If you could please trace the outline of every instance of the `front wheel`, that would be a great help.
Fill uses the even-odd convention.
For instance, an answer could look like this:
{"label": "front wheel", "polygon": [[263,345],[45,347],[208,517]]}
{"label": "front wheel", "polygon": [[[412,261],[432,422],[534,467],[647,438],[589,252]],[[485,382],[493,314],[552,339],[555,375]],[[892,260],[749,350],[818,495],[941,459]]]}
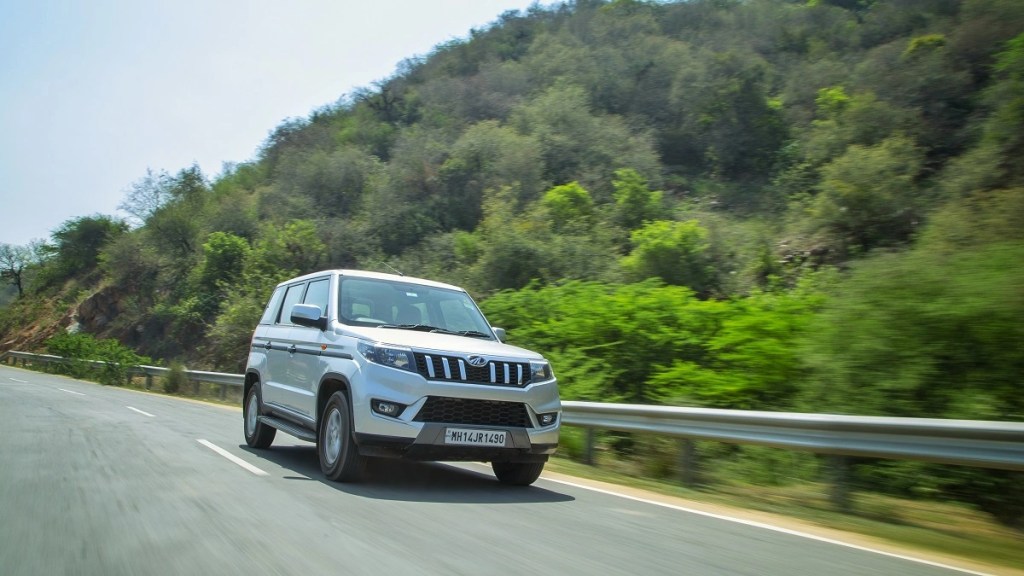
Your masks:
{"label": "front wheel", "polygon": [[360,455],[354,441],[352,429],[351,414],[348,401],[343,393],[335,392],[329,399],[322,415],[317,445],[318,453],[322,471],[329,480],[341,482],[352,482],[360,480],[365,465],[365,458]]}
{"label": "front wheel", "polygon": [[276,429],[259,421],[261,398],[259,392],[259,386],[258,382],[249,388],[243,407],[244,434],[247,443],[250,447],[262,449],[267,448],[272,444],[276,434]]}
{"label": "front wheel", "polygon": [[545,462],[492,462],[492,468],[497,479],[502,483],[507,485],[522,486],[528,486],[535,482],[539,477],[544,467]]}

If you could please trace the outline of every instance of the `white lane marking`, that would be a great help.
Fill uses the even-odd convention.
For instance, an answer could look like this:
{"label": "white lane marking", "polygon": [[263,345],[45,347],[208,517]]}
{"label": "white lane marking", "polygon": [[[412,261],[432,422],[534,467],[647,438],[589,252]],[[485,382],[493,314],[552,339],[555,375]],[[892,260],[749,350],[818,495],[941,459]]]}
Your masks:
{"label": "white lane marking", "polygon": [[145,416],[150,417],[155,417],[155,415],[149,413],[133,407],[131,406],[126,406],[126,408],[133,411]]}
{"label": "white lane marking", "polygon": [[544,480],[603,494],[698,515],[768,530],[876,554],[972,575],[977,576],[995,576],[989,573],[980,572],[914,557],[866,547],[838,540],[749,520],[727,516],[629,495],[557,479],[542,477]]}
{"label": "white lane marking", "polygon": [[198,442],[225,458],[243,468],[258,476],[266,476],[268,473],[250,464],[208,441],[203,439],[199,439]]}
{"label": "white lane marking", "polygon": [[26,381],[18,379],[12,377],[8,377],[9,380],[19,383],[28,383],[28,381]]}
{"label": "white lane marking", "polygon": [[57,388],[60,390],[71,394],[85,396],[86,394],[61,388]]}

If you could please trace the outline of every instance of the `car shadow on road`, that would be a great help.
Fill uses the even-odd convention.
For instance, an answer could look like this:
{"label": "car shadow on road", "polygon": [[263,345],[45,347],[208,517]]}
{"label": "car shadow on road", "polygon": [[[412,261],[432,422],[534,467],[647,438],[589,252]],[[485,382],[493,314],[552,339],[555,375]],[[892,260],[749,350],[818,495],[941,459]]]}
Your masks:
{"label": "car shadow on road", "polygon": [[275,445],[266,450],[255,450],[242,443],[239,449],[292,471],[295,475],[284,475],[283,479],[299,481],[315,481],[345,493],[370,498],[384,500],[442,503],[489,504],[554,503],[575,501],[575,497],[538,486],[518,487],[500,484],[490,472],[489,465],[476,463],[454,464],[435,462],[422,462],[377,458],[369,458],[363,480],[357,483],[339,483],[328,481],[320,470],[315,445]]}

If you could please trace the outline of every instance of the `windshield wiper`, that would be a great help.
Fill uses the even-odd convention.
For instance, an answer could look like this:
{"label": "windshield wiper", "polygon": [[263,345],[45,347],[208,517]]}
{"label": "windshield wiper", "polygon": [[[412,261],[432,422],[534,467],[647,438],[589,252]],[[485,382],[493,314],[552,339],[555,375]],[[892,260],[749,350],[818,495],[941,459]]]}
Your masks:
{"label": "windshield wiper", "polygon": [[383,324],[376,327],[382,328],[399,329],[456,335],[468,337],[483,338],[491,339],[492,335],[472,330],[460,331],[454,331],[426,324]]}
{"label": "windshield wiper", "polygon": [[383,324],[376,327],[380,328],[401,329],[419,331],[430,331],[441,330],[441,329],[430,325],[422,324]]}

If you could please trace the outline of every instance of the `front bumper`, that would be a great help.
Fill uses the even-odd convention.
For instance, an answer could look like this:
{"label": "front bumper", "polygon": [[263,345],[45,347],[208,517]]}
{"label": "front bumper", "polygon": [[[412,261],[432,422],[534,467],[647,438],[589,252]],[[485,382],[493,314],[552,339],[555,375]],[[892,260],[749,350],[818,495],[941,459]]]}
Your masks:
{"label": "front bumper", "polygon": [[[437,423],[425,423],[416,438],[410,438],[356,433],[355,438],[360,454],[367,456],[436,461],[544,462],[557,449],[558,429],[544,431],[541,435],[535,434],[533,440],[525,428],[469,427],[462,425],[449,425]],[[501,430],[507,432],[505,447],[449,445],[444,443],[445,431],[449,426],[487,430]]]}
{"label": "front bumper", "polygon": [[[534,384],[521,388],[426,380],[418,374],[369,364],[362,366],[358,376],[361,385],[352,387],[352,405],[356,440],[362,453],[369,455],[373,452],[410,458],[464,460],[482,460],[507,459],[504,454],[517,454],[522,457],[551,454],[558,443],[561,407],[555,380]],[[445,416],[428,421],[417,420],[417,416],[431,397],[488,403],[493,402],[520,404],[524,407],[527,422],[523,424],[450,420]],[[444,430],[449,427],[507,431],[509,440],[504,448],[470,448],[444,445]],[[371,405],[374,400],[393,402],[406,406],[398,417],[388,417],[373,412]],[[553,425],[541,426],[537,415],[557,412],[557,420]],[[487,458],[474,457],[483,452]]]}

